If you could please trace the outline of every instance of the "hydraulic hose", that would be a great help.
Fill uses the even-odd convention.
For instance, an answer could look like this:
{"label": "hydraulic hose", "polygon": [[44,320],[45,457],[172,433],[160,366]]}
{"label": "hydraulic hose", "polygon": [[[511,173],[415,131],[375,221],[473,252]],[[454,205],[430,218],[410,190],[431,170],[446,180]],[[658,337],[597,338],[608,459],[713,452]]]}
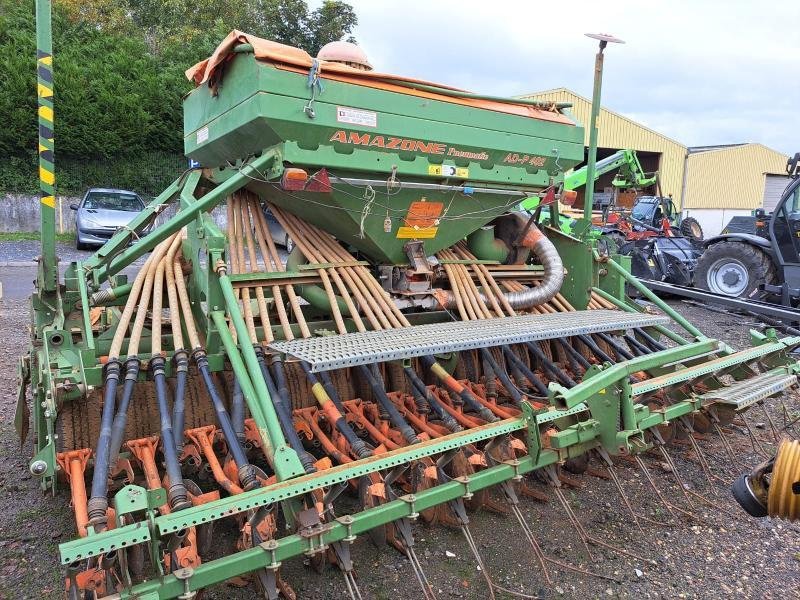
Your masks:
{"label": "hydraulic hose", "polygon": [[591,363],[566,340],[558,338],[559,343],[567,355],[571,357],[578,364],[582,367],[584,371],[590,368]]}
{"label": "hydraulic hose", "polygon": [[[372,451],[365,442],[358,437],[346,421],[339,408],[342,402],[335,402],[327,392],[305,361],[301,361],[300,364],[312,389],[313,394],[325,416],[344,437],[355,455],[359,458],[365,458],[373,455]],[[282,368],[282,362],[276,360],[272,366]],[[276,370],[276,378],[278,378],[279,370]]]}
{"label": "hydraulic hose", "polygon": [[[480,351],[482,357],[491,367],[495,374],[500,380],[510,395],[513,401],[518,406],[522,400],[522,395],[507,373],[495,360],[488,348],[482,347]],[[513,353],[505,346],[502,347],[504,353],[507,357]],[[518,367],[518,362],[513,364]]]}
{"label": "hydraulic hose", "polygon": [[532,342],[526,342],[526,345],[530,351],[534,355],[545,371],[549,372],[556,379],[562,384],[570,388],[574,387],[578,384],[544,354],[537,344]]}
{"label": "hydraulic hose", "polygon": [[173,416],[172,420],[175,444],[176,449],[179,455],[183,452],[184,440],[185,414],[185,397],[188,374],[189,357],[187,351],[180,349],[175,351],[173,358],[176,375],[176,380],[175,395],[173,405]]}
{"label": "hydraulic hose", "polygon": [[[159,278],[163,278],[164,270],[162,259],[174,241],[174,236],[157,245],[151,256],[152,260],[146,264],[146,273],[136,309],[136,316],[132,327],[125,364],[126,368],[125,380],[122,395],[112,427],[109,468],[114,468],[121,446],[127,422],[127,413],[138,376],[140,367],[138,355],[139,346],[151,299],[153,300],[153,308],[158,311],[153,316],[154,333],[153,338],[154,346],[153,353],[160,355],[161,335],[160,331],[161,319],[160,309],[161,303],[161,282]],[[121,321],[115,333],[115,340],[120,331]],[[125,310],[129,309],[126,304]],[[157,299],[155,292],[159,295]]]}
{"label": "hydraulic hose", "polygon": [[[242,445],[245,441],[245,417],[244,398],[242,389],[238,379],[234,376],[233,381],[233,385],[231,405],[231,416],[234,429],[237,438]],[[260,361],[263,362],[263,355]]]}
{"label": "hydraulic hose", "polygon": [[503,350],[506,357],[538,391],[541,395],[546,397],[548,394],[548,389],[535,373],[509,348],[507,346],[503,346]]}
{"label": "hydraulic hose", "polygon": [[603,362],[607,362],[613,364],[615,364],[617,361],[604,352],[591,338],[590,336],[584,334],[577,336],[580,341]]}
{"label": "hydraulic hose", "polygon": [[140,369],[140,362],[137,356],[129,356],[125,362],[125,375],[122,393],[115,417],[114,418],[111,432],[110,445],[109,462],[108,469],[113,468],[116,463],[118,457],[126,427],[127,421],[127,413],[133,393]]}
{"label": "hydraulic hose", "polygon": [[200,348],[193,352],[193,358],[200,373],[209,396],[213,403],[219,425],[228,446],[229,451],[238,469],[238,475],[242,488],[247,491],[260,487],[255,470],[249,463],[234,430],[230,417],[222,399],[211,377],[211,373],[205,350]]}
{"label": "hydraulic hose", "polygon": [[567,350],[567,346],[570,346],[562,339],[558,337],[557,341],[564,352],[571,372],[579,376],[581,372],[580,363],[576,360],[574,355]]}
{"label": "hydraulic hose", "polygon": [[288,390],[285,385],[285,377],[280,388],[273,379],[267,366],[262,348],[258,345],[254,345],[260,368],[285,436],[289,445],[298,455],[300,461],[306,473],[315,473],[314,459],[305,449],[295,429],[291,411],[291,406],[288,401]]}
{"label": "hydraulic hose", "polygon": [[106,514],[108,506],[107,493],[107,484],[112,423],[114,415],[117,388],[121,371],[121,362],[115,358],[109,360],[105,367],[105,377],[104,400],[101,421],[101,428],[95,456],[94,467],[90,498],[87,504],[89,524],[95,526],[95,530],[106,523]]}
{"label": "hydraulic hose", "polygon": [[174,263],[176,254],[181,247],[182,235],[177,233],[166,255],[165,261],[167,292],[171,330],[174,350],[173,361],[175,370],[176,382],[172,419],[175,444],[179,457],[183,451],[184,441],[185,411],[185,397],[188,374],[189,357],[184,347],[183,334],[181,327],[181,307],[176,284]]}
{"label": "hydraulic hose", "polygon": [[420,442],[416,434],[412,427],[408,424],[389,398],[381,381],[378,380],[367,365],[359,365],[357,368],[360,376],[366,380],[379,404],[379,405],[388,416],[391,422],[401,433],[406,441],[410,444],[414,444]]}
{"label": "hydraulic hose", "polygon": [[622,347],[610,336],[602,332],[595,334],[606,343],[610,346],[615,355],[622,360],[630,360],[634,358],[633,354],[632,354],[626,349]]}
{"label": "hydraulic hose", "polygon": [[[151,266],[156,259],[156,252],[152,252],[134,280],[124,308],[120,316],[109,351],[109,359],[105,367],[105,378],[104,401],[101,417],[101,426],[95,456],[95,460],[90,499],[87,504],[89,522],[97,530],[106,526],[107,519],[106,514],[108,507],[107,491],[108,487],[108,474],[111,463],[112,445],[112,431],[116,405],[116,396],[121,370],[120,354],[125,335],[138,302],[140,293]],[[120,451],[117,445],[116,455]]]}
{"label": "hydraulic hose", "polygon": [[154,382],[160,418],[161,439],[165,462],[167,476],[169,480],[168,499],[171,510],[175,511],[184,509],[191,506],[183,480],[174,437],[171,418],[167,398],[167,391],[165,369],[166,360],[161,356],[151,358],[150,367]]}
{"label": "hydraulic hose", "polygon": [[635,337],[628,333],[624,333],[623,337],[626,342],[633,352],[638,356],[644,355],[652,353],[652,351],[649,347],[635,339]]}
{"label": "hydraulic hose", "polygon": [[462,431],[463,429],[453,417],[446,411],[442,407],[438,401],[411,367],[404,367],[404,373],[411,383],[413,388],[420,394],[425,396],[428,405],[435,415],[439,419],[443,422],[446,428],[452,432]]}
{"label": "hydraulic hose", "polygon": [[662,351],[666,349],[666,347],[650,335],[642,328],[636,328],[634,331],[650,346],[652,350],[657,351]]}
{"label": "hydraulic hose", "polygon": [[434,374],[448,389],[459,397],[468,409],[477,413],[484,420],[488,422],[494,422],[499,420],[490,410],[482,405],[473,395],[471,391],[457,380],[449,373],[431,356],[421,356],[420,360],[424,366]]}

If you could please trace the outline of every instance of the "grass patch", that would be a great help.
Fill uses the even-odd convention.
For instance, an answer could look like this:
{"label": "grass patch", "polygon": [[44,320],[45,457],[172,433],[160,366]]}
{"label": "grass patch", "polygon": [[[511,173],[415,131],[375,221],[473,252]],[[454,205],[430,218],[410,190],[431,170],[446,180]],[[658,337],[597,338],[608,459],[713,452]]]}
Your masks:
{"label": "grass patch", "polygon": [[[33,240],[38,241],[40,238],[40,232],[0,232],[0,242],[5,241],[16,241]],[[75,234],[70,232],[68,233],[56,234],[55,238],[57,242],[73,242],[75,239]]]}

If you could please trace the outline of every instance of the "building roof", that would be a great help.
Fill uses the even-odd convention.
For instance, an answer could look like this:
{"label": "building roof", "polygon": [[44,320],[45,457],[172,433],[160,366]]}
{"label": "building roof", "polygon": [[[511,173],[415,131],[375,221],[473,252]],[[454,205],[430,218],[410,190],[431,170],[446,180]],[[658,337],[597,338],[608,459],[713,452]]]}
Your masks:
{"label": "building roof", "polygon": [[[661,133],[638,122],[633,119],[615,111],[611,110],[606,107],[601,105],[601,112],[605,112],[630,124],[636,127],[647,131],[669,142],[685,147],[685,145]],[[522,95],[517,97],[526,99],[557,94],[565,94],[591,105],[591,100],[565,87],[560,87]],[[584,124],[588,126],[588,122]]]}
{"label": "building roof", "polygon": [[687,149],[688,153],[706,152],[711,151],[728,149],[740,147],[749,144],[747,143],[736,143],[734,144],[724,144],[716,145],[698,146],[688,147]]}

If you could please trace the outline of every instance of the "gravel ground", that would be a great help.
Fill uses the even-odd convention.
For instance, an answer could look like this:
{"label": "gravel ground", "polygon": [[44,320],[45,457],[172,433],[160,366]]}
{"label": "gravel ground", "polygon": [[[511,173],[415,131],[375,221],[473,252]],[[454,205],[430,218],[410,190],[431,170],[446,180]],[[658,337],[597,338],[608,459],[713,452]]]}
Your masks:
{"label": "gravel ground", "polygon": [[[0,263],[27,262],[34,261],[40,256],[41,252],[40,242],[37,240],[20,240],[12,243],[8,242],[0,243]],[[56,242],[57,254],[60,258],[62,263],[67,263],[78,260],[83,260],[92,254],[92,251],[77,250],[74,243],[60,242]]]}
{"label": "gravel ground", "polygon": [[[696,500],[690,510],[697,518],[683,518],[673,524],[656,525],[642,521],[642,531],[637,530],[611,482],[588,474],[573,476],[579,488],[565,488],[566,499],[589,534],[639,557],[635,558],[594,546],[587,553],[552,492],[546,504],[523,497],[521,509],[546,555],[609,578],[605,579],[550,567],[551,585],[546,582],[513,516],[485,511],[471,516],[471,529],[494,581],[507,588],[544,598],[719,598],[728,597],[780,599],[800,598],[800,526],[777,521],[751,519],[738,509],[723,483],[708,484],[694,457],[681,445],[675,445],[670,452],[690,489],[714,501],[714,508]],[[61,491],[54,497],[42,495],[25,466],[32,451],[29,440],[21,450],[13,426],[16,360],[27,344],[28,302],[5,299],[0,309],[0,444],[0,598],[61,598],[63,573],[58,565],[57,544],[75,537],[68,495]],[[487,598],[486,587],[459,531],[416,524],[417,552],[438,597]],[[421,596],[407,561],[391,547],[376,549],[365,539],[359,539],[353,549],[359,585],[366,598],[410,598]],[[286,562],[282,573],[302,598],[320,599],[346,596],[342,577],[330,566],[321,575],[304,566],[302,558]],[[706,332],[740,348],[748,343],[747,330],[751,319],[721,314],[675,301],[674,306]],[[617,468],[629,500],[639,513],[655,521],[669,521],[669,517],[634,464],[620,459]],[[663,462],[652,455],[646,461],[660,489],[677,504],[687,507]],[[734,474],[718,439],[711,437],[699,442],[721,477]],[[203,598],[253,598],[253,587],[238,588],[225,584],[208,591]],[[732,431],[729,436],[743,464],[752,465],[758,462],[745,435]],[[785,398],[790,411],[800,411],[796,398]],[[764,443],[772,446],[768,430],[756,431]],[[220,545],[233,533],[219,528]],[[529,486],[547,492],[547,488],[531,479]],[[773,410],[774,418],[781,422],[783,417]]]}

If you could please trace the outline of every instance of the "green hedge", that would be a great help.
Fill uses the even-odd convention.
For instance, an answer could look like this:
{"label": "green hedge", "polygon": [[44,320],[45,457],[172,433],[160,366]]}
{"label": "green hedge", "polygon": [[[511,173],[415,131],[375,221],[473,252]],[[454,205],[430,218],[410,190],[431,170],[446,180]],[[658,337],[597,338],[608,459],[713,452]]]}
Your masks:
{"label": "green hedge", "polygon": [[[127,158],[80,160],[67,157],[62,159],[56,154],[56,187],[58,195],[81,195],[88,187],[111,187],[131,190],[148,197],[156,196],[181,174],[187,167],[187,159],[174,153],[158,152],[150,152]],[[0,192],[29,193],[34,194],[38,192],[38,169],[36,156],[32,154],[27,157],[12,157],[6,161],[0,161]]]}

